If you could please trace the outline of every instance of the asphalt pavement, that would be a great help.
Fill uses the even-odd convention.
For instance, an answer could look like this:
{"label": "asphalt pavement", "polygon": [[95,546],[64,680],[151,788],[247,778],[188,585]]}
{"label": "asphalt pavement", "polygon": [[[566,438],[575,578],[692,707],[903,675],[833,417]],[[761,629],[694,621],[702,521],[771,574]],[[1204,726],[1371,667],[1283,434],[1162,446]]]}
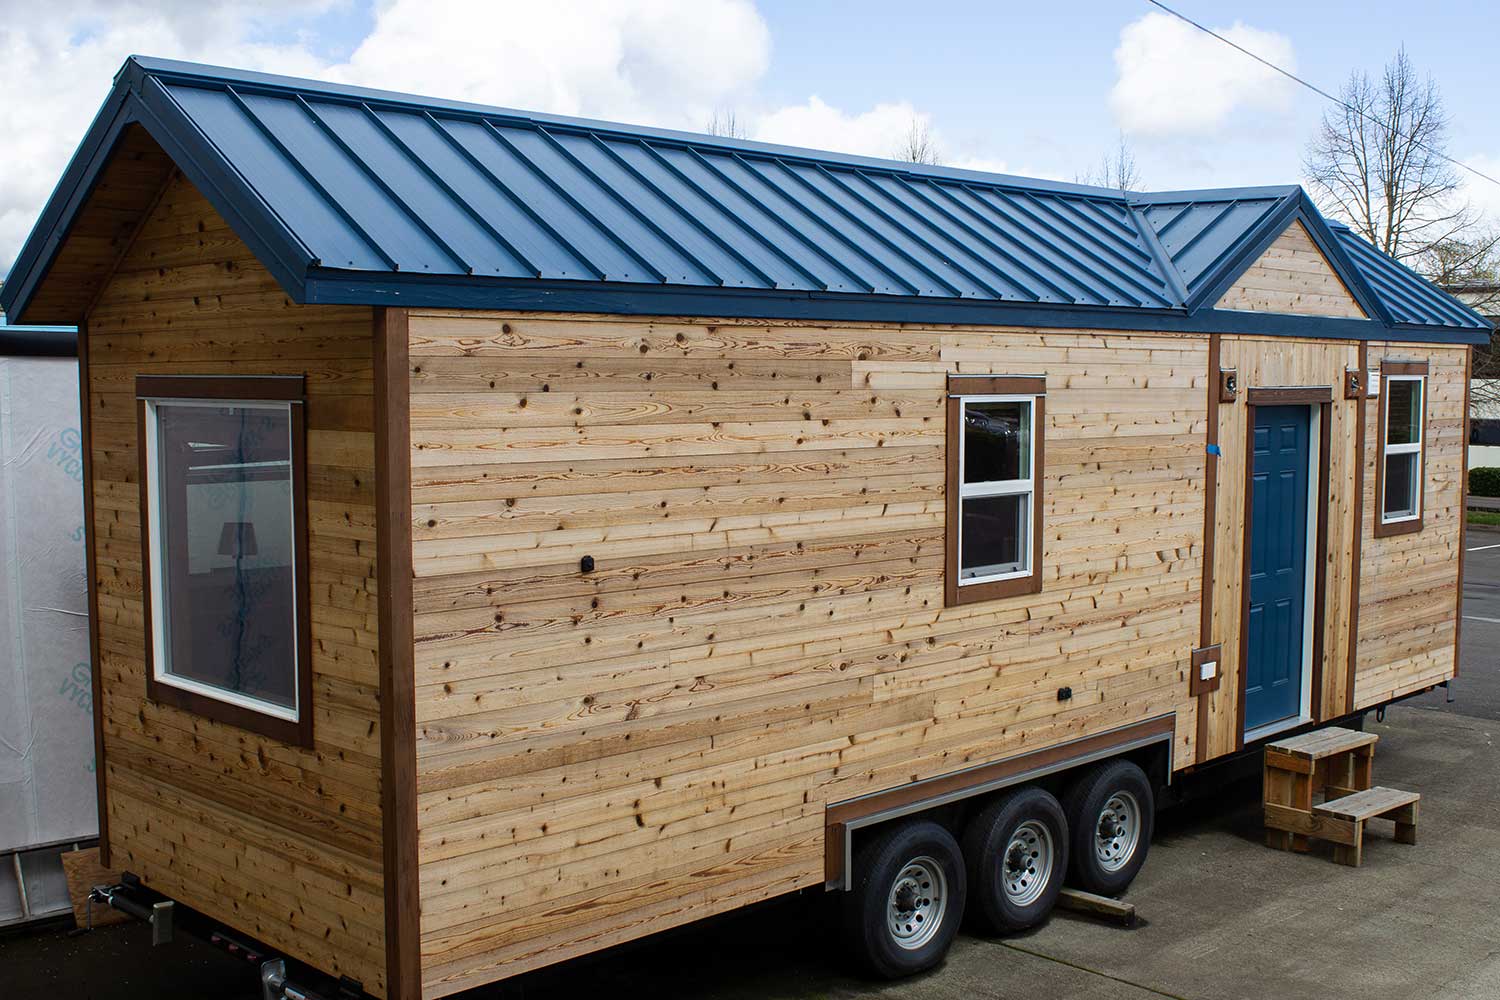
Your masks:
{"label": "asphalt pavement", "polygon": [[1409,705],[1442,710],[1477,718],[1500,720],[1500,529],[1470,526],[1467,533],[1464,567],[1465,575],[1459,677],[1445,690],[1441,688],[1404,703]]}

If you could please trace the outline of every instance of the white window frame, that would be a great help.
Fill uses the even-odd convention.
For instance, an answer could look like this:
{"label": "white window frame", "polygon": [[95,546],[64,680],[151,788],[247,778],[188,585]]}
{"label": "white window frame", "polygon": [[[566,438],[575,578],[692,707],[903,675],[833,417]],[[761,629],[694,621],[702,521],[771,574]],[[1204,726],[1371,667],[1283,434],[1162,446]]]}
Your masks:
{"label": "white window frame", "polygon": [[[1037,394],[989,394],[985,395],[959,395],[958,485],[959,489],[956,561],[959,587],[1028,577],[1032,575],[1035,543],[1035,459]],[[965,478],[967,436],[965,419],[968,405],[972,403],[1001,403],[1023,402],[1028,406],[1027,423],[1029,430],[1026,446],[1026,465],[1029,475],[1024,479],[991,481],[969,484]],[[1025,558],[1022,567],[1010,572],[965,578],[962,574],[964,548],[963,525],[963,505],[966,500],[1019,495],[1027,496]]]}
{"label": "white window frame", "polygon": [[[301,721],[301,671],[306,666],[300,662],[299,643],[293,643],[292,657],[293,705],[288,707],[169,673],[169,608],[166,602],[166,575],[165,536],[162,530],[158,407],[241,408],[276,410],[287,413],[289,434],[293,425],[291,402],[280,400],[242,399],[194,399],[170,397],[149,397],[142,399],[145,406],[145,475],[147,483],[147,521],[151,610],[152,673],[154,682],[293,723]],[[291,628],[296,628],[300,612],[295,573],[293,569]],[[292,518],[295,525],[295,479],[293,475],[290,497]],[[292,531],[292,566],[296,567],[298,539]]]}
{"label": "white window frame", "polygon": [[[1382,377],[1387,384],[1381,390],[1385,399],[1383,423],[1379,433],[1382,446],[1380,475],[1384,484],[1380,514],[1381,524],[1397,524],[1420,520],[1423,513],[1424,485],[1422,481],[1424,462],[1423,450],[1425,446],[1426,375],[1416,374],[1389,374]],[[1414,443],[1390,444],[1391,398],[1390,383],[1404,381],[1418,383],[1419,398],[1416,416],[1417,438]],[[1385,509],[1386,501],[1390,496],[1387,456],[1395,454],[1415,454],[1416,482],[1413,491],[1413,513],[1388,517]]]}

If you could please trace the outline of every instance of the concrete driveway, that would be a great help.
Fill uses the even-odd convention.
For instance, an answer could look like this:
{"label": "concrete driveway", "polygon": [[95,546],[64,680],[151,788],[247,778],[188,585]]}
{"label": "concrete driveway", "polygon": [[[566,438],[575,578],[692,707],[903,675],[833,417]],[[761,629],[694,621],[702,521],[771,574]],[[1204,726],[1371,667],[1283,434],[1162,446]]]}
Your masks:
{"label": "concrete driveway", "polygon": [[[1150,859],[1129,894],[1145,921],[1130,931],[1061,913],[1030,934],[998,941],[962,935],[944,965],[922,977],[887,985],[849,977],[839,961],[832,899],[817,890],[516,979],[468,997],[561,998],[597,996],[735,1000],[899,997],[905,1000],[1144,1000],[1150,998],[1320,1000],[1421,997],[1425,1000],[1500,999],[1500,532],[1472,530],[1468,541],[1461,682],[1451,705],[1440,691],[1391,709],[1385,722],[1368,725],[1382,737],[1376,753],[1376,782],[1423,792],[1419,846],[1391,843],[1388,826],[1377,822],[1367,840],[1364,868],[1346,869],[1317,854],[1302,857],[1262,847],[1258,776],[1240,779],[1161,817]],[[153,951],[146,927],[132,924],[73,938],[59,931],[0,939],[0,996],[22,1000],[213,996],[227,1000],[259,998],[251,970],[206,945],[189,940]]]}

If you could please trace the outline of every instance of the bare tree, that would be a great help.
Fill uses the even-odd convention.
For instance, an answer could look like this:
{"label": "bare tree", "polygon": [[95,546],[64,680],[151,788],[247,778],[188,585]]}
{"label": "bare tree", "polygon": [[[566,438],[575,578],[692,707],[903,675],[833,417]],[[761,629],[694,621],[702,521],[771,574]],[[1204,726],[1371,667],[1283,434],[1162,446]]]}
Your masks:
{"label": "bare tree", "polygon": [[[1471,241],[1480,216],[1461,195],[1459,173],[1444,155],[1450,122],[1439,90],[1432,77],[1421,78],[1403,48],[1385,67],[1378,82],[1361,71],[1353,72],[1340,91],[1339,103],[1326,111],[1316,134],[1305,151],[1304,167],[1312,194],[1326,214],[1340,218],[1382,252],[1420,268],[1433,265],[1426,257],[1437,247],[1452,241]],[[1495,245],[1491,241],[1480,253],[1485,256]]]}
{"label": "bare tree", "polygon": [[709,135],[740,139],[748,138],[748,132],[738,117],[734,109],[719,110],[715,109],[708,120],[705,130]]}
{"label": "bare tree", "polygon": [[893,158],[918,164],[933,165],[940,165],[942,161],[926,119],[913,115],[906,133],[899,141],[893,151]]}
{"label": "bare tree", "polygon": [[[1361,71],[1352,73],[1339,93],[1339,103],[1326,111],[1318,130],[1305,152],[1304,167],[1312,195],[1326,214],[1343,220],[1375,247],[1448,289],[1488,318],[1500,312],[1500,228],[1490,225],[1462,194],[1460,173],[1445,156],[1450,122],[1438,87],[1430,76],[1422,78],[1402,48],[1384,68],[1377,82]],[[1476,350],[1474,399],[1500,403],[1500,383],[1488,381],[1500,377],[1500,350]]]}
{"label": "bare tree", "polygon": [[1076,183],[1116,189],[1123,192],[1143,190],[1144,183],[1132,149],[1125,135],[1121,133],[1115,148],[1103,154],[1095,167],[1075,175],[1074,179]]}

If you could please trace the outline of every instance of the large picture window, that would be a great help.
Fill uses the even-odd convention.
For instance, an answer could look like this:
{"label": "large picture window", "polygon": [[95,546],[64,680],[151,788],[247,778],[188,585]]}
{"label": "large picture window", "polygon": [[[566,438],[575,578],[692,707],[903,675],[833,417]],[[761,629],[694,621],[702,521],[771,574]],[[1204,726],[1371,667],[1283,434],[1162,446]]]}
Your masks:
{"label": "large picture window", "polygon": [[302,377],[139,376],[137,384],[148,640],[148,694],[152,699],[288,742],[309,746],[311,731],[303,389]]}
{"label": "large picture window", "polygon": [[1422,528],[1425,467],[1425,423],[1427,372],[1427,362],[1384,362],[1382,367],[1377,478],[1377,509],[1376,536],[1385,536],[1418,531]]}
{"label": "large picture window", "polygon": [[948,499],[946,604],[953,605],[1040,591],[1041,521],[1045,379],[1039,376],[951,376],[948,385]]}

